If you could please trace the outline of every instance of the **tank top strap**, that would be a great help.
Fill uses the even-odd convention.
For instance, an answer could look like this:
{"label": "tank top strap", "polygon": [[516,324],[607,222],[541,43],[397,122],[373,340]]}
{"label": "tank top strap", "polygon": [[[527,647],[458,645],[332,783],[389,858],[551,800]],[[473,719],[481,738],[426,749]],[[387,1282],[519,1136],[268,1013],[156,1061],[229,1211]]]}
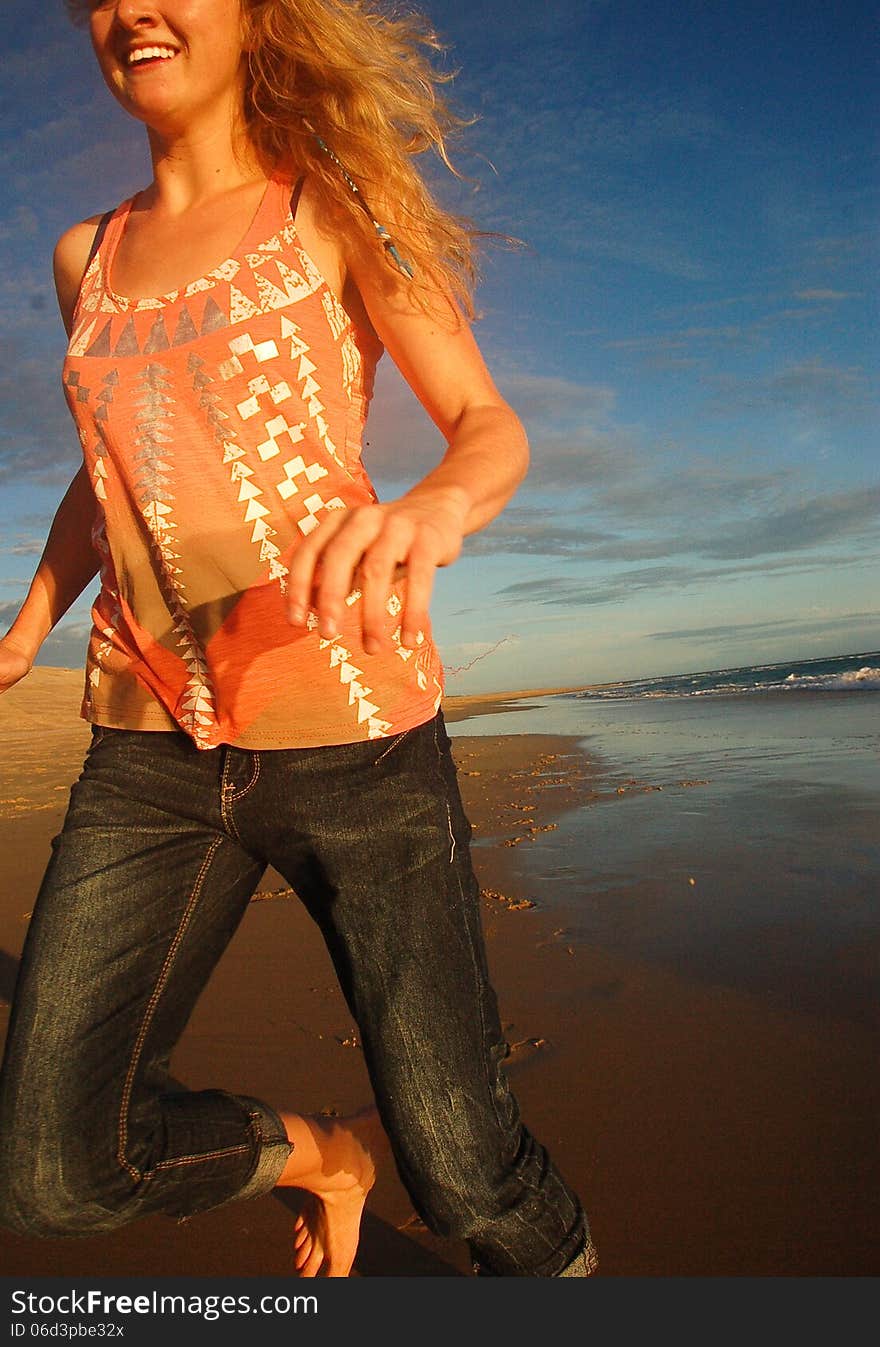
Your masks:
{"label": "tank top strap", "polygon": [[[126,201],[101,215],[96,229],[81,276],[73,316],[73,325],[76,326],[84,300],[94,291],[96,285],[103,285],[107,254],[112,251],[113,241],[120,229],[120,219],[127,214],[132,201]],[[94,265],[99,258],[100,265]]]}
{"label": "tank top strap", "polygon": [[293,186],[289,200],[289,208],[291,220],[295,221],[299,202],[305,181],[305,174],[301,174]]}
{"label": "tank top strap", "polygon": [[94,236],[82,274],[81,281],[90,267],[93,260],[100,247],[109,225],[115,213],[115,209],[111,209],[104,213],[100,219]]}

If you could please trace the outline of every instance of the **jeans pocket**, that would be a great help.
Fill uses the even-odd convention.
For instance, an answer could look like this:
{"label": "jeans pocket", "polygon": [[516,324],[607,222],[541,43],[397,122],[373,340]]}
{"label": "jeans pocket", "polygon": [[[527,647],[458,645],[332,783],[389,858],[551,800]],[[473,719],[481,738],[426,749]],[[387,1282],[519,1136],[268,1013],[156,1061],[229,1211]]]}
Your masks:
{"label": "jeans pocket", "polygon": [[379,752],[373,761],[373,766],[377,766],[398,750],[405,744],[413,744],[418,748],[418,740],[422,740],[427,744],[436,743],[436,716],[428,721],[412,727],[398,734],[387,741],[383,741]]}
{"label": "jeans pocket", "polygon": [[411,730],[402,732],[391,739],[388,743],[383,746],[381,751],[374,761],[373,765],[377,766],[398,748],[401,744],[412,731]]}

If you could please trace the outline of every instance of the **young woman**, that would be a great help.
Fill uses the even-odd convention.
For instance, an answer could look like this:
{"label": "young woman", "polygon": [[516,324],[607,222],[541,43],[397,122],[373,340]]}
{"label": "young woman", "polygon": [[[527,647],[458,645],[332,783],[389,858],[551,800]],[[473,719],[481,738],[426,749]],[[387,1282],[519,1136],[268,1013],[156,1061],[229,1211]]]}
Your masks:
{"label": "young woman", "polygon": [[[521,1120],[501,1066],[506,1050],[487,973],[468,837],[440,707],[443,681],[427,615],[434,573],[507,503],[527,469],[523,426],[495,388],[467,324],[470,235],[435,205],[412,164],[415,151],[443,147],[449,122],[428,57],[430,31],[352,0],[81,0],[103,77],[122,107],[147,127],[153,182],[106,217],[75,225],[56,245],[56,284],[70,343],[62,377],[85,457],[59,509],[25,605],[0,645],[0,689],[27,675],[43,638],[100,568],[82,711],[94,735],[30,923],[3,1066],[0,1140],[3,1219],[15,1229],[48,1237],[107,1231],[151,1211],[184,1215],[290,1184],[309,1194],[296,1228],[293,1264],[302,1276],[349,1276],[381,1127],[415,1206],[431,1229],[468,1241],[481,1274],[514,1276],[588,1276],[596,1262],[582,1206]],[[321,928],[360,1031],[378,1110],[344,1121],[277,1113],[268,1103],[219,1091],[183,1091],[166,1073],[172,1049],[268,864],[286,877]],[[448,441],[443,461],[400,498],[379,504],[360,459],[361,435],[381,350],[386,349]]]}

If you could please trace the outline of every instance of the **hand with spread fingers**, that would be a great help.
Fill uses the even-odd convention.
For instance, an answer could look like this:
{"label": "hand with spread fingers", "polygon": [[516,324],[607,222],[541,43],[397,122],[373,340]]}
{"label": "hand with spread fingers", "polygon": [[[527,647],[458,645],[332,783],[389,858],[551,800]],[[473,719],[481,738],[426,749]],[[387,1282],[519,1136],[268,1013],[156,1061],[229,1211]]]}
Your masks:
{"label": "hand with spread fingers", "polygon": [[349,594],[360,590],[364,652],[377,653],[390,644],[387,627],[387,600],[395,583],[405,579],[406,591],[400,626],[400,644],[413,649],[429,629],[429,606],[436,570],[455,561],[461,552],[468,506],[464,494],[446,490],[408,495],[391,502],[329,512],[298,548],[291,561],[287,592],[288,614],[293,625],[305,625],[310,610],[317,616],[319,635],[330,640],[338,631]]}

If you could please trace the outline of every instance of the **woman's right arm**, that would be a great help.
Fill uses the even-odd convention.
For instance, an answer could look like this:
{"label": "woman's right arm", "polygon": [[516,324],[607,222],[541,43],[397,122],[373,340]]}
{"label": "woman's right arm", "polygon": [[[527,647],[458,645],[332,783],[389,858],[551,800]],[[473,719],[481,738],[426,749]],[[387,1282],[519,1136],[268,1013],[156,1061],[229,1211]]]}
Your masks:
{"label": "woman's right arm", "polygon": [[[29,672],[44,639],[98,572],[99,561],[91,540],[97,504],[86,469],[83,465],[74,477],[55,515],[41,559],[22,608],[6,634],[0,638],[0,693],[5,692]],[[59,241],[54,254],[55,285],[65,330],[70,333],[75,303],[99,219],[95,217],[68,230]]]}
{"label": "woman's right arm", "polygon": [[97,573],[100,562],[91,542],[91,531],[95,518],[96,500],[84,465],[76,474],[55,515],[43,554],[22,608],[9,630],[0,640],[0,693],[4,692],[28,673],[44,639]]}

